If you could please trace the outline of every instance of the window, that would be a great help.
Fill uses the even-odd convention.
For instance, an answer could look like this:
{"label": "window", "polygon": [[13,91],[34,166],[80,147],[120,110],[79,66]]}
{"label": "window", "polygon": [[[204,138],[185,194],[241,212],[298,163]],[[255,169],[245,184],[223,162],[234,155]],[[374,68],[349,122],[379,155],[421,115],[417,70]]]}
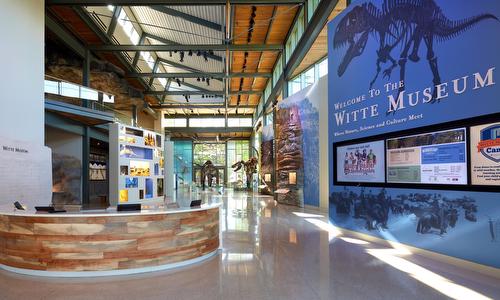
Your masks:
{"label": "window", "polygon": [[167,83],[167,79],[165,78],[158,78],[159,81],[163,87],[165,87]]}
{"label": "window", "polygon": [[164,120],[164,127],[171,127],[169,128],[176,127],[187,127],[187,119],[185,118],[168,118]]}
{"label": "window", "polygon": [[189,121],[189,127],[200,127],[204,128],[209,127],[225,127],[225,119],[223,118],[190,118]]}
{"label": "window", "polygon": [[313,67],[304,73],[303,74],[303,88],[308,87],[306,86],[312,85],[315,81],[315,68]]}
{"label": "window", "polygon": [[328,59],[325,59],[319,63],[318,66],[319,72],[319,76],[320,78],[328,74]]}
{"label": "window", "polygon": [[151,52],[141,52],[141,55],[151,69],[155,68],[154,67],[154,57],[153,59],[150,53]]}
{"label": "window", "polygon": [[192,172],[193,146],[191,141],[174,141],[174,173],[176,174],[176,178],[179,185],[184,184],[190,184],[192,181]]}
{"label": "window", "polygon": [[61,91],[60,95],[68,97],[78,98],[80,97],[80,93],[79,85],[74,84],[66,82],[61,82]]}
{"label": "window", "polygon": [[134,45],[137,45],[139,41],[140,37],[138,32],[137,31],[134,27],[132,22],[130,19],[127,15],[124,9],[121,9],[117,22],[121,27],[130,40]]}
{"label": "window", "polygon": [[80,98],[88,100],[92,100],[97,101],[98,99],[98,92],[89,88],[84,87],[80,87]]}
{"label": "window", "polygon": [[251,119],[253,118],[228,118],[228,127],[252,127],[253,120]]}
{"label": "window", "polygon": [[301,78],[301,76],[300,75],[289,81],[289,94],[292,95],[298,92],[302,89]]}
{"label": "window", "polygon": [[246,186],[246,176],[243,168],[238,171],[239,172],[234,172],[231,167],[234,163],[242,161],[246,161],[250,158],[249,145],[249,141],[245,140],[238,141],[227,141],[227,173],[228,175],[227,180],[229,185],[235,185]]}
{"label": "window", "polygon": [[44,92],[46,93],[55,94],[59,94],[59,84],[57,81],[45,80],[44,85]]}
{"label": "window", "polygon": [[194,157],[193,163],[201,166],[208,160],[212,161],[215,166],[225,166],[226,162],[226,148],[224,143],[195,143],[194,146],[193,158]]}

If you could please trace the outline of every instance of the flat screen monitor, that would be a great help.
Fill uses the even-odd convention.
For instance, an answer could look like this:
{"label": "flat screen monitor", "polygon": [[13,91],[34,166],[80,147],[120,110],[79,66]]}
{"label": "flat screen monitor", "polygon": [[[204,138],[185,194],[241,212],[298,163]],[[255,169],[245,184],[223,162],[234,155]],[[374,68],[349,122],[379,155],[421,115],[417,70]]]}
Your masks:
{"label": "flat screen monitor", "polygon": [[193,200],[192,202],[191,200],[190,207],[197,207],[201,206],[201,204],[202,200]]}
{"label": "flat screen monitor", "polygon": [[120,204],[118,205],[117,206],[117,211],[141,211],[141,204]]}

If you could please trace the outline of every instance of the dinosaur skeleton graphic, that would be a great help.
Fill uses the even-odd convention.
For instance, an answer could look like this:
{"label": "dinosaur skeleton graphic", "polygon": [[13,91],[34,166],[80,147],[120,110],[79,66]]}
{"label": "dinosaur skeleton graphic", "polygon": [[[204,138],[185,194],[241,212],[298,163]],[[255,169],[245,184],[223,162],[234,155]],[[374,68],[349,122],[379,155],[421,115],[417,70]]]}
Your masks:
{"label": "dinosaur skeleton graphic", "polygon": [[[404,82],[405,78],[406,64],[408,59],[413,62],[419,62],[418,51],[423,40],[427,49],[426,57],[432,73],[434,86],[441,84],[437,58],[433,46],[435,41],[440,42],[456,37],[481,21],[488,19],[493,19],[499,21],[497,17],[491,14],[483,14],[456,21],[448,19],[434,0],[384,0],[381,10],[371,3],[365,3],[356,6],[340,20],[335,32],[333,43],[334,48],[340,48],[348,44],[349,47],[338,68],[338,76],[340,77],[344,74],[352,60],[362,54],[366,46],[370,34],[380,43],[377,51],[376,74],[370,84],[371,90],[382,69],[381,65],[389,62],[390,66],[383,71],[383,77],[389,79],[393,70],[399,66],[400,80]],[[401,49],[400,56],[398,62],[391,54],[394,48],[399,45]],[[432,99],[436,99],[436,88],[434,88]],[[397,96],[403,91],[405,87],[400,87]]]}

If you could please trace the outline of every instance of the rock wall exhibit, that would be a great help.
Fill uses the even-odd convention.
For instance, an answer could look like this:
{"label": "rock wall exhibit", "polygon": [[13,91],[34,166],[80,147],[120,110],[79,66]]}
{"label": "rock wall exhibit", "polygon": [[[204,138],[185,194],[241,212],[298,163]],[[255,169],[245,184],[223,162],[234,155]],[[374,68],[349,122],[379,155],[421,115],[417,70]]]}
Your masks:
{"label": "rock wall exhibit", "polygon": [[[91,66],[90,87],[102,91],[115,95],[115,101],[114,108],[119,109],[129,107],[131,103],[142,106],[143,102],[141,98],[142,94],[139,90],[135,88],[124,78],[125,72],[121,69],[108,62],[100,61],[92,61]],[[45,74],[59,79],[78,84],[82,84],[82,60],[64,47],[48,41],[46,46],[45,69]]]}
{"label": "rock wall exhibit", "polygon": [[[328,24],[329,65],[329,173],[330,181],[329,214],[331,222],[338,226],[365,234],[489,266],[500,268],[500,192],[500,110],[498,76],[497,72],[500,65],[500,39],[491,37],[500,37],[500,3],[482,0],[472,2],[464,0],[450,2],[443,0],[419,1],[408,1],[402,15],[395,1],[373,0],[369,1],[353,1],[349,7]],[[356,22],[358,15],[371,18],[372,22]],[[395,25],[387,26],[389,18]]]}
{"label": "rock wall exhibit", "polygon": [[260,169],[261,177],[265,182],[268,186],[272,187],[274,184],[274,180],[273,176],[274,170],[274,134],[273,125],[268,125],[263,127],[262,132],[262,140],[260,152],[261,154],[261,165]]}
{"label": "rock wall exhibit", "polygon": [[317,83],[285,99],[278,104],[278,108],[276,120],[276,126],[277,134],[276,138],[277,180],[277,198],[279,202],[298,206],[309,205],[319,206],[319,184],[318,180],[319,174],[319,115],[317,103],[318,99],[310,99],[309,96],[313,90],[318,88]]}
{"label": "rock wall exhibit", "polygon": [[53,185],[52,189],[53,193],[52,203],[56,206],[71,205],[81,205],[81,197],[80,193],[81,189],[81,176],[82,168],[80,159],[72,156],[56,153],[52,153],[52,174]]}

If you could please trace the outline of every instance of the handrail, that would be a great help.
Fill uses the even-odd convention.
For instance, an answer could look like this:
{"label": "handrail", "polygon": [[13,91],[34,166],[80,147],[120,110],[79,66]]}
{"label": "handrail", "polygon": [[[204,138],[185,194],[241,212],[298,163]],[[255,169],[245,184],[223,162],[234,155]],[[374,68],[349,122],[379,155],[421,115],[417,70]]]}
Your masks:
{"label": "handrail", "polygon": [[82,87],[84,87],[87,89],[93,90],[98,92],[101,93],[114,97],[115,95],[104,91],[93,88],[83,86],[83,85],[68,81],[54,76],[45,74],[45,79],[47,79],[47,78],[55,80],[59,82],[64,82]]}

